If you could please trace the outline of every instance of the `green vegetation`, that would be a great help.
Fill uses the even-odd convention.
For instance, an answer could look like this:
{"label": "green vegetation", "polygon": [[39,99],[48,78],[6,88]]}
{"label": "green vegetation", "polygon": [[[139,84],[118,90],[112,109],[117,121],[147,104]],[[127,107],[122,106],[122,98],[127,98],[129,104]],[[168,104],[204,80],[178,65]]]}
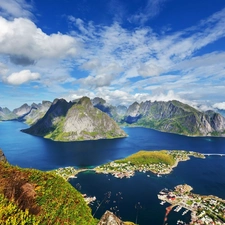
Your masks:
{"label": "green vegetation", "polygon": [[160,151],[140,151],[124,159],[116,160],[112,162],[99,166],[94,169],[97,173],[109,173],[113,174],[116,178],[130,177],[134,175],[136,170],[137,171],[143,172],[150,171],[157,174],[169,174],[173,168],[177,166],[178,162],[183,161],[190,160],[189,156],[192,156],[200,158],[205,158],[204,155],[196,152],[179,150],[175,150],[171,151],[167,150],[162,150]]}
{"label": "green vegetation", "polygon": [[133,165],[139,166],[140,165],[145,165],[154,164],[163,163],[170,166],[174,165],[175,161],[174,157],[172,155],[168,154],[166,150],[161,150],[163,151],[139,151],[139,152],[127,157],[127,158],[119,160],[116,160],[115,163],[126,163],[130,162]]}
{"label": "green vegetation", "polygon": [[45,225],[56,224],[65,224],[72,225],[70,224],[83,225],[96,225],[98,221],[92,217],[90,209],[85,202],[82,196],[78,191],[62,178],[51,172],[43,172],[31,169],[23,169],[9,165],[10,164],[1,162],[0,167],[0,224],[14,225],[17,224],[31,225],[40,224]]}
{"label": "green vegetation", "polygon": [[11,225],[18,225],[16,224],[25,225],[38,225],[40,221],[33,215],[28,213],[30,212],[26,209],[25,211],[20,209],[14,202],[10,202],[7,198],[5,198],[3,194],[0,194],[0,204],[1,208],[0,213],[0,224]]}

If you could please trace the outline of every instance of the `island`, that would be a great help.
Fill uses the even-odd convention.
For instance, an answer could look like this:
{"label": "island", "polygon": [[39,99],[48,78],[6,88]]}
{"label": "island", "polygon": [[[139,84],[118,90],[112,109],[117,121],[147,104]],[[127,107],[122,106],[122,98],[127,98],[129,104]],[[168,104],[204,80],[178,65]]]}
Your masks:
{"label": "island", "polygon": [[124,177],[129,178],[134,175],[136,171],[145,173],[145,172],[149,171],[160,176],[164,174],[168,174],[177,166],[180,161],[185,161],[190,159],[190,156],[201,158],[205,158],[204,154],[199,153],[191,151],[177,150],[161,150],[159,151],[140,151],[127,157],[127,158],[117,160],[98,166],[92,169],[85,168],[81,169],[77,169],[74,167],[69,167],[61,168],[54,170],[55,174],[62,176],[66,180],[76,177],[77,173],[83,172],[89,170],[95,171],[97,173],[111,174],[117,178],[122,178]]}
{"label": "island", "polygon": [[159,151],[140,151],[127,157],[128,158],[116,160],[112,162],[96,167],[95,170],[98,173],[108,173],[112,174],[117,178],[121,178],[126,177],[128,178],[134,175],[136,171],[145,173],[145,172],[149,171],[160,176],[163,174],[170,174],[173,168],[177,166],[180,161],[184,161],[189,160],[191,156],[202,158],[206,158],[203,154],[191,151],[175,150],[163,150]]}
{"label": "island", "polygon": [[[190,211],[191,211],[191,220],[190,224],[200,225],[201,224],[213,224],[220,225],[225,224],[225,200],[211,195],[207,196],[203,196],[198,194],[195,194],[191,192],[193,188],[186,184],[180,185],[176,186],[173,190],[164,189],[159,192],[158,197],[162,201],[161,204],[167,203],[172,204],[166,208],[166,215],[164,220],[164,224],[167,220],[167,217],[170,211],[175,207],[174,211],[178,212],[183,208],[186,210],[181,214],[183,215]],[[179,224],[183,224],[182,221],[178,221]]]}

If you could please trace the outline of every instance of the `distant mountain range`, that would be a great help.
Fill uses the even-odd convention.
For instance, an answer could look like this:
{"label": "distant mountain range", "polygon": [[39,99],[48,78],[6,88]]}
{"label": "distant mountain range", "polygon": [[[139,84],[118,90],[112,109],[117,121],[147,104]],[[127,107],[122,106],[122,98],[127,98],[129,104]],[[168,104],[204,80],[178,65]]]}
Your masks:
{"label": "distant mountain range", "polygon": [[9,110],[9,109],[5,107],[6,108],[1,108],[0,106],[0,121],[8,120],[15,119],[17,117],[16,114],[15,114]]}
{"label": "distant mountain range", "polygon": [[118,106],[116,107],[108,105],[104,100],[98,98],[93,100],[94,106],[105,112],[113,118],[120,124],[126,126],[141,126],[154,129],[161,131],[180,134],[191,136],[225,136],[225,119],[222,115],[211,110],[206,111],[202,112],[188,105],[175,100],[166,102],[161,101],[157,102],[146,101],[141,103],[135,102],[127,108],[124,106]]}
{"label": "distant mountain range", "polygon": [[[225,136],[225,118],[220,114],[211,110],[203,112],[196,109],[188,105],[175,100],[166,102],[161,101],[157,102],[146,101],[141,103],[135,102],[128,107],[123,105],[115,106],[110,105],[103,99],[97,97],[91,100],[86,97],[68,103],[63,99],[57,99],[52,103],[47,101],[37,104],[34,103],[30,106],[26,104],[12,111],[6,108],[0,108],[0,120],[11,120],[13,119],[26,122],[28,124],[33,126],[24,132],[32,134],[42,136],[56,140],[83,140],[119,137],[124,136],[115,125],[114,119],[119,125],[126,126],[140,126],[155,129],[161,131],[186,135],[191,136]],[[113,127],[110,132],[107,128],[107,123],[114,124],[109,127]],[[108,117],[104,114],[107,114],[111,118],[110,122]],[[112,133],[113,129],[119,132]]]}

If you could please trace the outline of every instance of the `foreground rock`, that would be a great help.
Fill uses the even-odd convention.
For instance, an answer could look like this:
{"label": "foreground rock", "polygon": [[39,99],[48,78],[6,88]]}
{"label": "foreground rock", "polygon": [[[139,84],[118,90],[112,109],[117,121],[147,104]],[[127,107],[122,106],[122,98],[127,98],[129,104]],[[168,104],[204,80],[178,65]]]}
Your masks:
{"label": "foreground rock", "polygon": [[93,106],[89,98],[83,97],[77,102],[72,103],[67,101],[63,99],[56,99],[51,106],[43,118],[41,119],[35,124],[29,128],[21,131],[34,135],[41,136],[54,140],[59,141],[68,141],[89,140],[106,139],[126,137],[126,133],[117,125],[115,121],[106,114],[94,107]]}
{"label": "foreground rock", "polygon": [[122,221],[111,212],[110,211],[106,211],[104,215],[101,218],[98,224],[99,225],[135,225],[134,223],[130,222],[124,222]]}
{"label": "foreground rock", "polygon": [[7,160],[2,150],[0,148],[0,162],[7,162]]}

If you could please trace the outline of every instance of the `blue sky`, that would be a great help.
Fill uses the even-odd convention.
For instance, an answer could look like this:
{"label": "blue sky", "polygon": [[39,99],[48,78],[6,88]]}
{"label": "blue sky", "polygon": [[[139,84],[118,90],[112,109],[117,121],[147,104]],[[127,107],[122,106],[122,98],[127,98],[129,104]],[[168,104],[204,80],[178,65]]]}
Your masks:
{"label": "blue sky", "polygon": [[63,97],[69,101],[83,96],[96,97],[102,97],[111,104],[123,104],[128,105],[136,101],[140,102],[148,100],[166,101],[175,99],[203,109],[216,108],[225,109],[225,0],[219,0],[80,0],[0,0],[0,106],[13,109],[25,103],[39,102]]}

